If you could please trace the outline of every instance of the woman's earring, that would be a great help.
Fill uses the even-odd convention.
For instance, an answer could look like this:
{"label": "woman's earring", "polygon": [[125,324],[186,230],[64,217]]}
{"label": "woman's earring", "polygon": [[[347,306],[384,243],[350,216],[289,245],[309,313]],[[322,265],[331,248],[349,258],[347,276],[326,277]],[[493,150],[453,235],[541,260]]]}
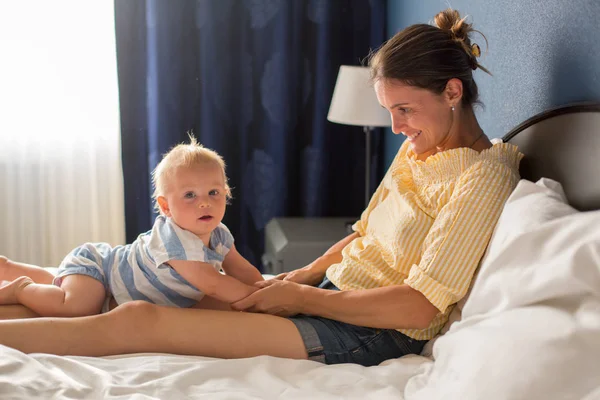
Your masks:
{"label": "woman's earring", "polygon": [[455,105],[451,106],[451,110],[454,111],[455,111],[455,106],[453,106]]}

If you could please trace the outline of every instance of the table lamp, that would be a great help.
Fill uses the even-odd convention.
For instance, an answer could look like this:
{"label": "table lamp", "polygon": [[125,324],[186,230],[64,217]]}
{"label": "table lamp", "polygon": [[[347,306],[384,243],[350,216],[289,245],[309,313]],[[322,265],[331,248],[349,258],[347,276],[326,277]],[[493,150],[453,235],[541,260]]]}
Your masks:
{"label": "table lamp", "polygon": [[370,198],[371,132],[375,127],[391,127],[391,119],[388,111],[379,104],[372,84],[370,80],[370,72],[368,67],[342,65],[340,67],[329,110],[327,118],[330,122],[349,125],[362,126],[366,136],[365,157],[366,166],[365,183],[365,207],[367,206]]}

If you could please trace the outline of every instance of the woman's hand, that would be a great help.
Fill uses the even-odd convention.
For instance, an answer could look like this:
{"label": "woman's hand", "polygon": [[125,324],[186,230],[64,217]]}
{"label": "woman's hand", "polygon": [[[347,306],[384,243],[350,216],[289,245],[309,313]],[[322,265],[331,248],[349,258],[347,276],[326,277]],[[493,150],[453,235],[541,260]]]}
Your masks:
{"label": "woman's hand", "polygon": [[271,280],[255,282],[255,286],[261,289],[240,300],[230,305],[234,310],[241,311],[264,313],[286,317],[295,315],[301,313],[301,308],[304,301],[304,297],[307,287],[288,280],[271,279]]}
{"label": "woman's hand", "polygon": [[307,285],[312,286],[316,285],[322,281],[325,273],[314,268],[310,265],[290,272],[284,273],[278,275],[273,279],[279,280],[290,281],[295,283]]}

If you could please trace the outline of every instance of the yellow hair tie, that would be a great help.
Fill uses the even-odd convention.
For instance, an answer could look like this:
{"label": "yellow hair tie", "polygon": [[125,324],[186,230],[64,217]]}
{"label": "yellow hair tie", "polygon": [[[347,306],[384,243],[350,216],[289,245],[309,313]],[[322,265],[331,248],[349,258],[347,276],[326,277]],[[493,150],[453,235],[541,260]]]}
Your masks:
{"label": "yellow hair tie", "polygon": [[471,47],[471,49],[473,56],[478,57],[480,57],[481,53],[480,47],[475,43],[473,43]]}

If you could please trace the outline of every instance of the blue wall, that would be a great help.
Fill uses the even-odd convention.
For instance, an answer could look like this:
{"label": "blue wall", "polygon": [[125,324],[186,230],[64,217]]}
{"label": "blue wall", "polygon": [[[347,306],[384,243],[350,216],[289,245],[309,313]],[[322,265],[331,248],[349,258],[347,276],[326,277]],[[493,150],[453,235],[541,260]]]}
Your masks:
{"label": "blue wall", "polygon": [[[449,4],[463,15],[469,15],[474,27],[486,35],[489,43],[489,52],[485,52],[485,42],[476,35],[472,38],[481,46],[483,54],[479,62],[493,73],[492,77],[476,69],[475,76],[484,106],[476,110],[481,126],[489,137],[501,137],[512,128],[528,118],[553,106],[582,101],[600,101],[600,25],[597,20],[600,15],[600,0],[508,0],[502,1],[454,0],[450,3],[446,0],[388,0],[388,32],[389,36],[409,25],[416,23],[429,23],[440,10],[447,8]],[[388,166],[402,141],[402,137],[395,136],[388,130],[385,137],[385,161]]]}

